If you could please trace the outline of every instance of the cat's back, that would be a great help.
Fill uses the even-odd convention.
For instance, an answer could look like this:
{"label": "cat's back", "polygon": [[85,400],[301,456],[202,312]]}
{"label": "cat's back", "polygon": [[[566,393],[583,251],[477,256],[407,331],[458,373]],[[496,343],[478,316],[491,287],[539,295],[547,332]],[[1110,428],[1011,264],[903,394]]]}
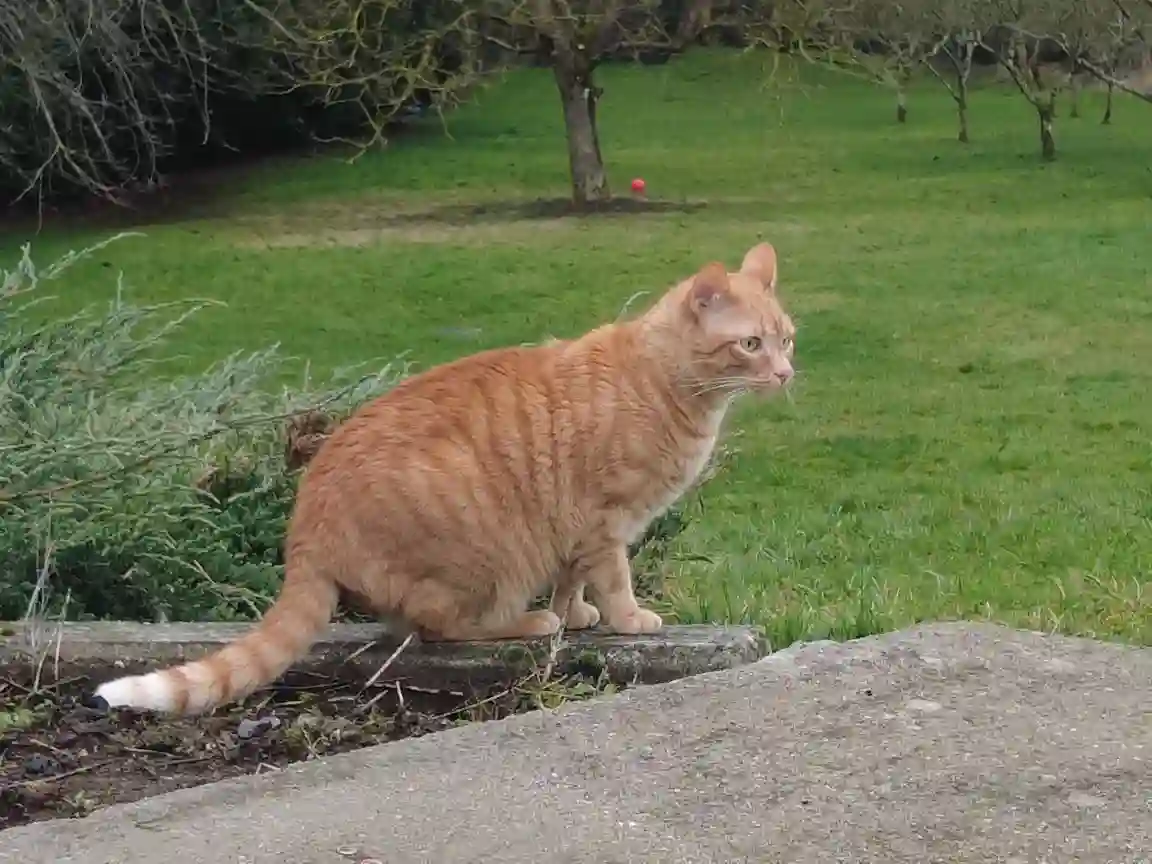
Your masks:
{"label": "cat's back", "polygon": [[564,364],[558,360],[567,342],[553,342],[542,345],[494,348],[447,362],[405,378],[390,390],[362,406],[335,431],[312,464],[315,469],[342,459],[403,452],[410,458],[430,449],[444,454],[463,447],[473,449],[479,439],[509,446],[530,444],[529,439],[550,433],[554,405],[564,387],[557,379],[564,376]]}

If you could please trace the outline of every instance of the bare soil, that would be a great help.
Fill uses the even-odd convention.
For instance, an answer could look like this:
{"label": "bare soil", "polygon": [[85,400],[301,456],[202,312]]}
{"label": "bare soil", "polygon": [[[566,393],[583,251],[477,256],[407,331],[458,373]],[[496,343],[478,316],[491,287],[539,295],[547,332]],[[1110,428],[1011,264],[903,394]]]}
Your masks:
{"label": "bare soil", "polygon": [[393,682],[365,689],[362,684],[309,673],[290,673],[273,687],[199,718],[175,718],[120,710],[108,712],[86,707],[84,701],[94,686],[86,675],[61,672],[58,683],[35,685],[34,670],[27,665],[0,665],[0,829],[53,818],[84,816],[99,808],[241,775],[277,770],[291,763],[443,730],[464,722],[482,722],[603,692],[602,684],[578,675],[496,688],[490,693],[426,690]]}
{"label": "bare soil", "polygon": [[542,199],[486,202],[477,204],[447,203],[415,210],[387,197],[367,197],[349,202],[318,202],[303,211],[261,212],[233,217],[228,221],[240,247],[262,249],[363,247],[390,241],[487,245],[492,242],[533,241],[541,230],[572,229],[592,216],[605,218],[649,214],[690,213],[705,207],[705,202],[646,200],[622,197],[577,208],[569,199]]}

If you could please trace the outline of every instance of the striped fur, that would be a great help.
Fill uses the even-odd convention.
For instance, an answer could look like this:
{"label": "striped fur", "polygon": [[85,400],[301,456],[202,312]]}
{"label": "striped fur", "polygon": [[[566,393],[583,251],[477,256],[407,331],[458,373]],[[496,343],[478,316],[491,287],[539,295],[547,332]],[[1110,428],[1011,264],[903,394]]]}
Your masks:
{"label": "striped fur", "polygon": [[[305,652],[332,617],[340,597],[352,597],[381,615],[406,622],[426,640],[467,640],[547,636],[564,624],[572,630],[597,625],[623,633],[655,632],[663,622],[634,599],[626,548],[695,481],[713,451],[728,404],[739,393],[777,391],[791,379],[794,327],[776,299],[776,256],[770,244],[751,248],[737,273],[715,262],[667,291],[650,309],[635,318],[604,325],[576,339],[486,351],[417,374],[363,407],[334,432],[305,470],[285,541],[286,576],[280,597],[252,632],[205,659],[151,674],[116,679],[100,686],[95,695],[109,705],[194,715],[240,698],[274,680]],[[526,611],[533,596],[551,585],[551,609]]]}

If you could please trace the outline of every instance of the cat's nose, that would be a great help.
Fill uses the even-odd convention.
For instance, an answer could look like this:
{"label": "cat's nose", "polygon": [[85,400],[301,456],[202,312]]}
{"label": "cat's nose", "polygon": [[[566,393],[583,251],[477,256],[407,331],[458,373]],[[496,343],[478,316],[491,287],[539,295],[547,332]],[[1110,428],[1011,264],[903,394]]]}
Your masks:
{"label": "cat's nose", "polygon": [[776,370],[773,374],[781,385],[787,384],[794,377],[794,371],[791,367],[780,370]]}

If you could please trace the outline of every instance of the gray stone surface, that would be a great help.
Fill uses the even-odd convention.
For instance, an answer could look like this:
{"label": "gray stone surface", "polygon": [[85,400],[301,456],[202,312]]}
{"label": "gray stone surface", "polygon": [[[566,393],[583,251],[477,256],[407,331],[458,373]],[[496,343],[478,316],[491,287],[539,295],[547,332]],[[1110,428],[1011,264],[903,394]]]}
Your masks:
{"label": "gray stone surface", "polygon": [[[253,625],[245,623],[198,623],[66,622],[57,648],[55,623],[38,632],[22,622],[0,622],[0,664],[35,651],[37,640],[50,643],[49,654],[68,664],[68,674],[90,673],[98,681],[130,672],[142,672],[205,655],[249,631]],[[661,683],[683,677],[740,666],[763,657],[767,649],[755,628],[743,626],[721,627],[676,625],[645,636],[610,635],[597,630],[567,632],[554,661],[560,672],[578,667],[602,669],[617,683]],[[402,680],[437,688],[484,687],[528,674],[551,659],[551,641],[543,640],[421,644],[413,641],[397,658],[380,681]],[[331,624],[294,668],[363,681],[374,674],[404,640],[381,624]]]}
{"label": "gray stone surface", "polygon": [[974,625],[936,625],[840,645],[817,643],[790,649],[743,668],[630,691],[615,698],[468,727],[109,809],[82,820],[44,823],[0,833],[0,862],[83,864],[172,861],[193,864],[336,864],[369,858],[392,864],[587,862],[741,862],[929,864],[933,862],[1088,862],[1135,864],[1152,860],[1152,651]]}

